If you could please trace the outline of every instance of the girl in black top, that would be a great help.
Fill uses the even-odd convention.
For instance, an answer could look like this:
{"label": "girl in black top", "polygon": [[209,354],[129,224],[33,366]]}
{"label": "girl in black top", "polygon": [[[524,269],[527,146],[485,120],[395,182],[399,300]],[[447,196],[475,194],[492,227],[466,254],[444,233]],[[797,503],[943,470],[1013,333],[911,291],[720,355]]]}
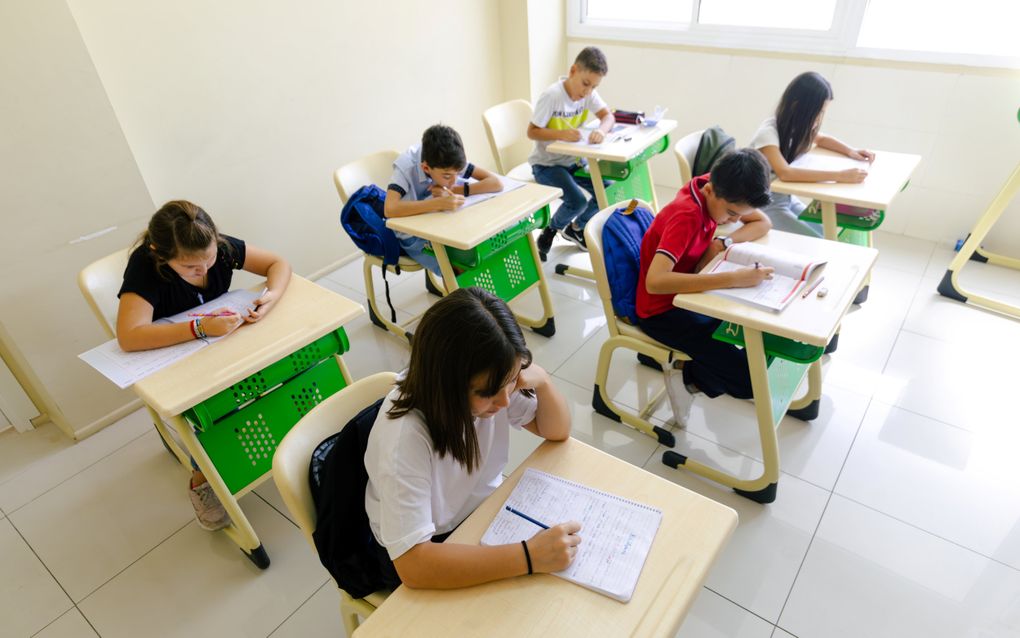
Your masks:
{"label": "girl in black top", "polygon": [[[188,201],[169,201],[154,214],[136,249],[131,253],[118,296],[120,300],[117,321],[117,334],[120,347],[127,351],[159,348],[206,336],[220,336],[228,334],[245,322],[253,323],[265,316],[284,293],[291,277],[291,267],[282,257],[229,236],[219,234],[213,221],[203,209]],[[197,317],[189,323],[155,324],[155,320],[182,312],[216,298],[229,290],[233,271],[239,268],[267,278],[266,291],[254,302],[255,307],[243,315],[228,312],[224,316]],[[201,527],[208,529],[219,529],[229,524],[230,520],[201,472],[195,468],[191,481],[191,496]]]}

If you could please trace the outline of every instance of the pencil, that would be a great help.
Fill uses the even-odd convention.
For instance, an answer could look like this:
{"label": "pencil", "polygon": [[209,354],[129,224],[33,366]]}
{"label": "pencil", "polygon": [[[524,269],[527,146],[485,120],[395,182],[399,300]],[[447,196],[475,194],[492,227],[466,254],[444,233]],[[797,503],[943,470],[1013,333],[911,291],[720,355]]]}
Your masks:
{"label": "pencil", "polygon": [[519,511],[509,506],[506,506],[505,509],[510,512],[544,529],[549,529],[549,526]]}
{"label": "pencil", "polygon": [[193,317],[212,317],[229,316],[237,314],[233,312],[221,312],[217,313],[189,313],[188,316]]}

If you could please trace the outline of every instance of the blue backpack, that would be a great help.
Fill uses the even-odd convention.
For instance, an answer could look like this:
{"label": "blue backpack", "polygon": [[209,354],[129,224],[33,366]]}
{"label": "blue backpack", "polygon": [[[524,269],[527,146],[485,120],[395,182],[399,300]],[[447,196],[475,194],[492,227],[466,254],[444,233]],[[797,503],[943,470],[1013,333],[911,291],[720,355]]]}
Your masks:
{"label": "blue backpack", "polygon": [[386,193],[376,185],[366,185],[358,189],[343,206],[340,216],[341,225],[357,247],[366,253],[382,259],[386,299],[391,311],[391,322],[396,323],[396,314],[390,299],[389,285],[386,279],[387,266],[393,266],[396,273],[400,275],[399,258],[403,252],[395,233],[385,225],[384,208]]}
{"label": "blue backpack", "polygon": [[641,242],[653,219],[652,213],[645,207],[636,207],[629,215],[624,208],[619,208],[606,220],[602,233],[603,256],[615,314],[628,320],[633,324],[637,325],[636,297],[640,268]]}

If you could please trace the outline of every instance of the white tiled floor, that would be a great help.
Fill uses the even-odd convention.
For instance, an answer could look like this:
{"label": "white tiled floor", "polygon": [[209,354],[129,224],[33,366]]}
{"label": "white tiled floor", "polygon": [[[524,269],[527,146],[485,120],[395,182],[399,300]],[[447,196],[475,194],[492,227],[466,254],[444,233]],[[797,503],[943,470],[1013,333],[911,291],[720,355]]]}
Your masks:
{"label": "white tiled floor", "polygon": [[[537,362],[551,370],[571,405],[575,437],[737,509],[741,522],[681,629],[680,638],[767,638],[1020,636],[1020,473],[1015,458],[1020,442],[1012,396],[1016,389],[1014,363],[1020,354],[1020,322],[942,298],[934,290],[953,253],[926,241],[879,233],[876,244],[881,251],[868,302],[845,318],[838,352],[826,359],[822,415],[810,424],[787,417],[778,427],[783,471],[777,502],[762,507],[716,484],[663,466],[657,442],[590,411],[593,370],[606,329],[593,285],[550,274],[558,333],[550,340],[525,331]],[[241,500],[272,558],[271,568],[259,573],[224,536],[201,531],[192,519],[184,487],[186,475],[162,449],[145,412],[139,412],[74,446],[51,425],[23,435],[0,433],[0,636],[62,638],[133,636],[340,636],[336,590],[296,528],[271,482]],[[678,433],[678,447],[695,457],[750,476],[761,466],[751,403],[727,398],[696,400],[689,429]],[[406,364],[408,348],[362,318],[347,327],[353,349],[344,357],[356,377]],[[630,407],[658,391],[659,377],[622,350],[613,361],[610,393]],[[964,273],[965,286],[1020,301],[1020,273],[972,263]],[[391,294],[402,320],[420,312],[435,299],[425,294],[421,272],[391,279]],[[357,300],[365,297],[359,261],[321,279],[322,284]],[[512,439],[511,466],[516,466],[539,442],[525,432]],[[557,244],[547,270],[560,258],[583,266],[585,257]],[[661,408],[654,417],[664,426],[671,415]],[[533,313],[534,298],[514,305]]]}

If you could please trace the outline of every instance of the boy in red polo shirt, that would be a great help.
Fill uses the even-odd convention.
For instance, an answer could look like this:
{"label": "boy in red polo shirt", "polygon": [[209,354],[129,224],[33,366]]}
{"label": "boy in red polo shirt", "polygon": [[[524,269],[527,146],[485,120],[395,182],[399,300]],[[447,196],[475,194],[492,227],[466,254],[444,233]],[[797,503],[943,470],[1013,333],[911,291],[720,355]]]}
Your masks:
{"label": "boy in red polo shirt", "polygon": [[[640,328],[657,341],[686,353],[692,360],[683,363],[683,381],[689,395],[683,398],[682,413],[674,416],[685,424],[695,394],[702,391],[711,398],[725,393],[738,398],[751,398],[752,391],[746,355],[742,349],[712,338],[720,320],[675,307],[672,302],[675,294],[707,291],[713,289],[754,286],[771,275],[773,268],[747,268],[730,272],[705,274],[699,272],[714,256],[733,243],[755,240],[765,235],[771,227],[769,219],[758,208],[770,202],[769,169],[764,157],[755,149],[742,149],[724,157],[713,168],[711,173],[696,177],[681,189],[674,200],[659,212],[643,238],[636,305]],[[713,238],[718,225],[740,221],[743,225],[725,238]]]}

